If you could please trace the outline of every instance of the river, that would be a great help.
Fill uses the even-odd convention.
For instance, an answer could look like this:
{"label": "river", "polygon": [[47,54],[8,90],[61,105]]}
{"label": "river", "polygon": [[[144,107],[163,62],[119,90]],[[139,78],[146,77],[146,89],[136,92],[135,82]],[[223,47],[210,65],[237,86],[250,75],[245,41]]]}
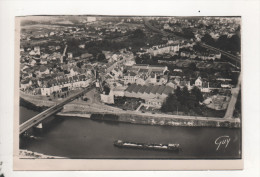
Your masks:
{"label": "river", "polygon": [[[21,140],[23,145],[19,148],[49,155],[66,157],[69,158],[92,159],[108,158],[115,159],[149,159],[153,158],[160,159],[192,159],[196,158],[203,159],[220,159],[241,158],[241,129],[194,127],[181,127],[161,126],[141,125],[125,123],[109,122],[101,122],[83,118],[75,117],[71,117],[53,116],[45,126],[40,134],[38,134],[36,140]],[[183,150],[179,152],[156,151],[148,150],[129,149],[114,147],[113,142],[118,139],[135,142],[166,143],[179,143]],[[28,109],[24,107],[20,107],[20,123],[25,121],[38,113],[39,112]],[[228,136],[230,140],[227,145],[222,143],[217,150],[218,144],[215,144],[216,139],[221,136]]]}

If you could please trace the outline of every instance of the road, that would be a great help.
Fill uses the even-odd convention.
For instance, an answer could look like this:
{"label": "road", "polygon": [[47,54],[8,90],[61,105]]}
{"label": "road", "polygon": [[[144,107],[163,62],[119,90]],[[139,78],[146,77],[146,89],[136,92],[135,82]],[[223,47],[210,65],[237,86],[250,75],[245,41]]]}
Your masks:
{"label": "road", "polygon": [[239,76],[238,82],[236,88],[233,88],[232,91],[232,96],[226,111],[226,113],[224,117],[224,118],[228,119],[233,118],[233,114],[235,109],[235,107],[237,100],[238,95],[240,90],[241,84],[241,73]]}
{"label": "road", "polygon": [[51,107],[35,116],[25,122],[20,125],[19,130],[19,134],[21,134],[25,132],[27,130],[35,126],[40,123],[45,119],[51,115],[56,113],[62,109],[64,105],[74,100],[78,97],[92,89],[94,86],[94,81],[93,83],[86,88],[85,88],[79,92],[73,95],[72,95],[65,99],[61,102]]}
{"label": "road", "polygon": [[[135,115],[143,117],[147,116],[150,117],[157,117],[175,119],[194,120],[199,120],[212,121],[223,122],[227,121],[232,122],[237,122],[241,120],[235,118],[233,119],[228,118],[210,117],[193,116],[175,115],[168,114],[162,113],[155,113],[155,114],[148,112],[143,113],[139,111],[123,110],[119,108],[103,104],[92,103],[88,103],[80,101],[76,102],[70,103],[76,107],[72,108],[78,107],[77,111],[78,110],[80,110],[79,115],[84,114],[90,114],[94,113],[105,114],[126,114]],[[71,113],[70,112],[70,110],[66,110],[68,111],[67,113]],[[65,115],[66,113],[67,112],[63,112]]]}

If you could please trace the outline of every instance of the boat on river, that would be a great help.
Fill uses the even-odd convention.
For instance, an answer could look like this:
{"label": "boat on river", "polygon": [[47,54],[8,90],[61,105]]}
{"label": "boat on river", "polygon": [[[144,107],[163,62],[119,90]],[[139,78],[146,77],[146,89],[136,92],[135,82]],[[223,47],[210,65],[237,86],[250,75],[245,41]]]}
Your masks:
{"label": "boat on river", "polygon": [[178,144],[171,144],[173,143],[165,144],[153,144],[143,143],[129,142],[120,140],[116,140],[114,143],[114,146],[122,148],[130,148],[150,150],[157,150],[174,151],[180,151],[181,149],[180,145]]}

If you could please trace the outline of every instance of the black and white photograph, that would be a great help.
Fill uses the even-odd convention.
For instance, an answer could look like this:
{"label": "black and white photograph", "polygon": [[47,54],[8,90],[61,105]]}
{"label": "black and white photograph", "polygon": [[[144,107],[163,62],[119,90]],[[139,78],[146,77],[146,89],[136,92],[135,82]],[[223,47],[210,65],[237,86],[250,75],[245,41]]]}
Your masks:
{"label": "black and white photograph", "polygon": [[241,25],[242,21],[240,16],[117,16],[95,15],[57,15],[51,16],[26,16],[16,17],[19,36],[19,128],[19,159],[26,159],[168,159],[242,159],[242,114],[241,85],[242,79],[241,66]]}

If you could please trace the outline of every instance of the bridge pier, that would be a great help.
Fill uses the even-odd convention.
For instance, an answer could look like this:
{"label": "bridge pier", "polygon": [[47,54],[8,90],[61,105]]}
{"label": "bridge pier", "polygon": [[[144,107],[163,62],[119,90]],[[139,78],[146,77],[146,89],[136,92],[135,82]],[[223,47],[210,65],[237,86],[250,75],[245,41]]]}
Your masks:
{"label": "bridge pier", "polygon": [[43,128],[43,124],[41,123],[37,125],[36,128],[41,129]]}
{"label": "bridge pier", "polygon": [[43,132],[43,123],[39,123],[39,124],[33,127],[33,135],[40,136]]}

